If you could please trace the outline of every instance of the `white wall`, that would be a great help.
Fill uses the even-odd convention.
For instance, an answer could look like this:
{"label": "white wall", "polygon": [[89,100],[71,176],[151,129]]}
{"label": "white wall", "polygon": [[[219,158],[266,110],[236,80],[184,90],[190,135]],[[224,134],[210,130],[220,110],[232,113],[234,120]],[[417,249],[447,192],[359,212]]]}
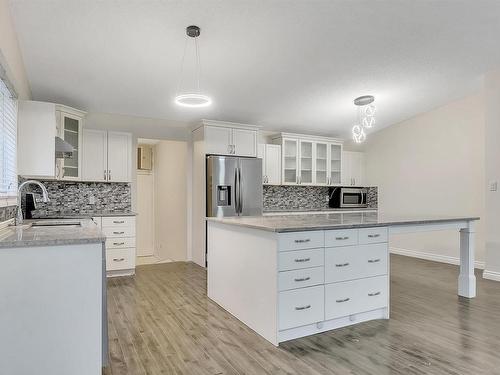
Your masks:
{"label": "white wall", "polygon": [[10,13],[8,2],[7,0],[0,0],[0,63],[6,70],[8,78],[14,86],[20,99],[31,99],[31,93],[29,84],[24,65],[12,19]]}
{"label": "white wall", "polygon": [[486,156],[485,160],[486,170],[485,182],[486,200],[486,267],[484,277],[491,278],[500,281],[500,191],[489,191],[489,184],[492,182],[500,183],[500,147],[499,143],[500,139],[500,70],[489,73],[485,77],[485,148]]}
{"label": "white wall", "polygon": [[155,145],[155,165],[154,169],[156,193],[155,197],[156,215],[155,219],[156,227],[156,245],[159,258],[163,260],[168,259],[176,261],[188,260],[187,245],[188,234],[187,230],[188,214],[188,179],[188,143],[184,141],[161,141]]}
{"label": "white wall", "polygon": [[[477,261],[484,262],[485,256],[484,225],[485,227],[484,190],[485,173],[484,168],[484,102],[482,93],[478,93],[369,135],[366,143],[363,147],[366,154],[367,183],[379,186],[379,210],[384,213],[408,216],[452,216],[456,215],[479,216],[483,219],[477,225]],[[429,253],[443,260],[459,256],[459,233],[441,232],[396,236],[391,239],[391,246],[398,249]]]}

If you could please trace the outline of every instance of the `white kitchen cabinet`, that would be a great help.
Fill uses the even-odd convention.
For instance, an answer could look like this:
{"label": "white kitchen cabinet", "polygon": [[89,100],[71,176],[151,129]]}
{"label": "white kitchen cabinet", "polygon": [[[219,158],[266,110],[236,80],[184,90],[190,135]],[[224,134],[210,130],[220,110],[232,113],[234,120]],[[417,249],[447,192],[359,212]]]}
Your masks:
{"label": "white kitchen cabinet", "polygon": [[364,153],[359,152],[344,151],[342,154],[342,184],[348,186],[359,186],[365,184],[364,177]]}
{"label": "white kitchen cabinet", "polygon": [[83,180],[88,181],[115,182],[131,182],[131,167],[132,149],[131,134],[119,132],[101,130],[83,129]]}
{"label": "white kitchen cabinet", "polygon": [[[51,103],[32,101],[19,101],[18,118],[18,174],[27,177],[72,180],[81,180],[82,150],[82,126],[85,112],[65,106]],[[74,147],[73,158],[55,159],[55,136],[59,136]]]}
{"label": "white kitchen cabinet", "polygon": [[273,139],[273,142],[282,146],[282,183],[285,185],[312,185],[317,186],[336,185],[340,185],[342,172],[342,142],[336,139],[323,137],[314,137],[305,135],[286,133],[282,133]]}
{"label": "white kitchen cabinet", "polygon": [[228,155],[254,157],[257,157],[257,130],[216,125],[206,125],[204,129],[204,137],[206,152],[208,154]]}
{"label": "white kitchen cabinet", "polygon": [[258,157],[262,159],[263,184],[268,185],[281,185],[281,146],[273,144],[258,144]]}
{"label": "white kitchen cabinet", "polygon": [[83,117],[80,112],[66,107],[60,107],[56,110],[57,130],[58,136],[64,140],[72,146],[74,150],[71,158],[58,158],[56,161],[56,178],[66,180],[81,180],[82,152],[82,135]]}

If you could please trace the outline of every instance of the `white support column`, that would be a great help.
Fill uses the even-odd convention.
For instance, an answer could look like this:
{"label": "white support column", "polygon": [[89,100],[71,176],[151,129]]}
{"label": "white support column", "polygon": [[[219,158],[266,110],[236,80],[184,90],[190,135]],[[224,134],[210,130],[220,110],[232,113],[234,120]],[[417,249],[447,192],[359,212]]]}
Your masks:
{"label": "white support column", "polygon": [[474,234],[475,236],[474,223],[469,220],[467,227],[460,229],[460,270],[458,282],[458,295],[469,298],[474,298],[476,295],[476,280],[474,272]]}

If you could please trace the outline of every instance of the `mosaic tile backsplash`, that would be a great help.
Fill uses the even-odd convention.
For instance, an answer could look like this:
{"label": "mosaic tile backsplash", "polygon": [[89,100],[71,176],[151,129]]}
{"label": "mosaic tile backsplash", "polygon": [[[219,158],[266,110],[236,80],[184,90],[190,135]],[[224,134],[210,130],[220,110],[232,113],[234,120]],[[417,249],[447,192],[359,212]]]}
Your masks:
{"label": "mosaic tile backsplash", "polygon": [[2,222],[14,218],[16,214],[16,206],[8,206],[6,207],[0,207],[0,222]]}
{"label": "mosaic tile backsplash", "polygon": [[[37,204],[36,210],[32,211],[32,217],[37,218],[47,216],[67,215],[76,214],[89,214],[96,211],[103,212],[123,212],[131,210],[131,189],[130,184],[126,183],[73,182],[64,181],[42,181],[47,188],[50,201],[46,203],[41,202]],[[37,198],[41,198],[41,191],[39,187],[32,185],[25,187],[25,192],[31,192],[38,194]],[[23,208],[25,199],[23,195]],[[90,203],[93,198],[94,204]]]}
{"label": "mosaic tile backsplash", "polygon": [[[328,187],[316,186],[288,186],[282,185],[278,186],[270,185],[263,185],[263,207],[264,211],[281,210],[308,209],[324,209],[328,208],[328,203],[327,199],[328,193]],[[368,208],[377,208],[377,187],[369,187],[367,196]]]}

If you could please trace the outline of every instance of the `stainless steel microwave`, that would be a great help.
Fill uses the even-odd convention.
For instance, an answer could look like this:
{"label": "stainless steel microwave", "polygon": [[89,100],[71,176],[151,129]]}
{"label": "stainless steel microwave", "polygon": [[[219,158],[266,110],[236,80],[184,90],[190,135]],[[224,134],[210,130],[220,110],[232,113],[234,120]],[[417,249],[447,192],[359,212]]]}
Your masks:
{"label": "stainless steel microwave", "polygon": [[329,207],[334,208],[367,208],[367,188],[339,187],[330,187],[329,190]]}

